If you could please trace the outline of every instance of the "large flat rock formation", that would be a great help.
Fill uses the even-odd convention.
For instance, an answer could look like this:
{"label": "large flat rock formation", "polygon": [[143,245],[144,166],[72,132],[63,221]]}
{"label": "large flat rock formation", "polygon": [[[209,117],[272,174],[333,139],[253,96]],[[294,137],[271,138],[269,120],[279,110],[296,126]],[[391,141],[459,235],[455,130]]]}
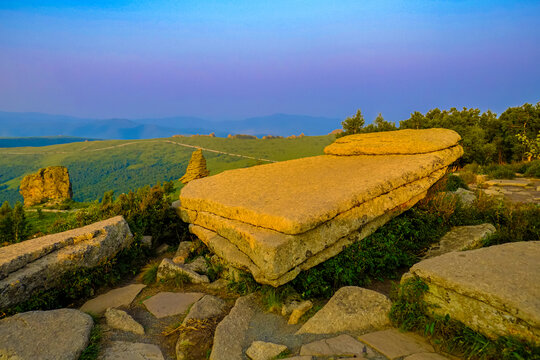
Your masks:
{"label": "large flat rock formation", "polygon": [[[408,209],[425,196],[428,189],[444,175],[447,167],[462,155],[462,148],[458,145],[459,135],[450,130],[431,129],[426,130],[377,133],[383,145],[377,146],[377,136],[372,134],[356,135],[339,139],[342,143],[350,137],[345,149],[334,143],[325,149],[326,155],[312,157],[229,171],[214,176],[192,181],[182,189],[179,202],[175,204],[180,217],[190,224],[190,231],[195,234],[218,255],[235,267],[250,271],[258,282],[279,286],[293,279],[300,271],[308,269],[341,252],[343,247],[366,237],[393,217]],[[419,144],[416,150],[412,144]],[[434,140],[429,141],[431,134]]]}
{"label": "large flat rock formation", "polygon": [[0,309],[10,307],[28,299],[37,291],[49,289],[59,285],[58,282],[62,275],[78,268],[92,268],[115,256],[122,249],[130,245],[133,240],[128,224],[121,215],[80,228],[29,240],[12,245],[0,248]]}
{"label": "large flat rock formation", "polygon": [[449,253],[422,261],[414,265],[402,279],[402,283],[413,276],[417,276],[429,285],[429,290],[424,296],[424,300],[431,305],[435,313],[443,316],[447,314],[453,319],[460,321],[473,329],[493,338],[511,335],[540,344],[540,241],[529,241],[504,244],[475,250]]}

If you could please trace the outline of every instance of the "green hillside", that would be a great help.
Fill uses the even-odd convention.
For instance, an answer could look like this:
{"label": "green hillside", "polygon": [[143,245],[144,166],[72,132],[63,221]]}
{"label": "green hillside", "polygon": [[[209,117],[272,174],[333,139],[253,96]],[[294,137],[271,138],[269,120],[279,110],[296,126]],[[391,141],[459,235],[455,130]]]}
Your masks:
{"label": "green hillside", "polygon": [[63,136],[45,136],[43,137],[0,137],[0,148],[27,147],[37,147],[53,145],[58,144],[64,144],[68,143],[88,141],[93,141],[97,139],[77,137]]}
{"label": "green hillside", "polygon": [[60,165],[68,167],[73,186],[74,200],[79,201],[91,201],[100,198],[106,190],[114,190],[117,194],[155,183],[179,179],[184,173],[194,148],[187,146],[196,146],[212,150],[252,157],[257,159],[234,156],[203,150],[211,174],[216,174],[225,170],[246,167],[264,163],[263,159],[279,161],[322,154],[324,147],[333,141],[333,136],[306,137],[295,139],[231,139],[197,136],[143,140],[118,140],[83,142],[39,147],[0,148],[0,202],[7,200],[12,204],[22,198],[18,191],[20,182],[24,176],[47,166]]}

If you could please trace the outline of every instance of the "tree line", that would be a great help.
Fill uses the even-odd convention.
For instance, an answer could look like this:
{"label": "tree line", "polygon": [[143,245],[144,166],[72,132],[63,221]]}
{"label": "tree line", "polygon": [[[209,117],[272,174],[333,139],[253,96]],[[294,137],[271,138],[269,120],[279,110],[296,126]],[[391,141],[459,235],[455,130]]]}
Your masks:
{"label": "tree line", "polygon": [[508,108],[499,116],[489,110],[482,112],[478,109],[464,107],[461,111],[454,107],[449,110],[432,109],[424,114],[417,111],[413,112],[409,118],[400,122],[398,127],[395,123],[386,121],[380,113],[372,124],[365,126],[365,121],[360,109],[354,116],[346,118],[342,123],[344,132],[337,136],[342,136],[354,134],[405,129],[447,128],[458,132],[462,138],[462,145],[465,152],[461,160],[462,164],[473,163],[484,165],[492,163],[508,163],[525,160],[531,160],[540,157],[540,101],[534,105],[527,103],[521,106]]}

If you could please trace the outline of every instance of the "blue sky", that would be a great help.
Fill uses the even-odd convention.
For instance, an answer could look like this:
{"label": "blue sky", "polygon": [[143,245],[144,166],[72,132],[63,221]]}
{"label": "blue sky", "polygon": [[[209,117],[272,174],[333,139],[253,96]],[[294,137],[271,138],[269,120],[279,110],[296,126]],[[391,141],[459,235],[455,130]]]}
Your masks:
{"label": "blue sky", "polygon": [[387,120],[397,121],[407,118],[412,111],[465,106],[502,112],[507,107],[540,100],[540,1],[317,1],[236,1],[0,1],[0,111],[33,111],[91,117],[124,117],[135,118],[189,115],[219,119],[232,119],[276,113],[291,113],[343,118],[361,108],[369,122],[380,111]]}

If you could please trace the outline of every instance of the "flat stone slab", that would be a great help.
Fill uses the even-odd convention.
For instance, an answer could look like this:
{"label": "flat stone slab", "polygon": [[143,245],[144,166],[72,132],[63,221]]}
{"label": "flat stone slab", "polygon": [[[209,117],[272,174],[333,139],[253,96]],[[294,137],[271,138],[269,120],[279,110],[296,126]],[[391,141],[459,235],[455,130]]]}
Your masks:
{"label": "flat stone slab", "polygon": [[45,360],[76,360],[88,344],[93,323],[92,319],[89,315],[74,309],[60,309],[48,311],[33,311],[19,314],[0,320],[0,359],[32,360],[36,359]]}
{"label": "flat stone slab", "polygon": [[30,298],[36,292],[65,285],[59,283],[65,273],[81,268],[92,268],[115,256],[121,250],[129,246],[134,240],[127,223],[121,215],[80,228],[60,233],[37,238],[0,248],[0,309],[11,307]]}
{"label": "flat stone slab", "polygon": [[444,315],[449,314],[451,318],[460,321],[473,329],[493,338],[502,335],[512,335],[540,344],[540,271],[540,241],[510,243],[462,252],[453,252],[419,262],[411,268],[409,273],[402,276],[402,283],[412,276],[417,276],[428,284],[429,290],[424,296],[425,301],[432,304],[434,313]]}
{"label": "flat stone slab", "polygon": [[492,224],[487,223],[478,225],[453,227],[450,231],[443,236],[437,244],[432,245],[426,253],[425,258],[429,258],[441,255],[453,251],[458,251],[469,250],[481,247],[484,239],[495,233],[496,229]]}
{"label": "flat stone slab", "polygon": [[217,326],[214,336],[214,340],[210,360],[218,360],[243,359],[243,349],[246,336],[250,322],[255,313],[257,306],[254,299],[254,294],[238,298],[234,306],[229,313]]}
{"label": "flat stone slab", "polygon": [[526,179],[492,179],[494,180],[489,180],[485,182],[486,185],[491,186],[497,186],[501,187],[505,186],[524,187],[526,187],[529,183],[530,185],[530,180]]}
{"label": "flat stone slab", "polygon": [[155,317],[160,318],[181,314],[186,312],[191,305],[203,297],[206,294],[200,293],[183,293],[161,292],[146,300],[143,303],[146,307]]}
{"label": "flat stone slab", "polygon": [[391,301],[384,295],[374,291],[358,287],[351,286],[347,286],[339,289],[332,297],[324,307],[320,310],[311,318],[298,330],[297,334],[311,333],[314,334],[328,334],[346,332],[364,333],[368,331],[382,328],[389,325],[388,313],[391,307]]}
{"label": "flat stone slab", "polygon": [[390,329],[362,335],[359,340],[373,348],[387,357],[391,360],[414,354],[434,352],[434,348],[421,337],[412,333],[403,333],[396,329]]}
{"label": "flat stone slab", "polygon": [[140,343],[135,343],[120,341],[112,341],[103,351],[99,358],[101,360],[165,360],[162,353],[158,346],[152,344]]}
{"label": "flat stone slab", "polygon": [[350,357],[353,356],[363,358],[363,354],[367,354],[367,348],[360,342],[351,336],[346,334],[343,334],[336,337],[317,341],[303,345],[300,351],[300,355],[305,356],[305,355],[316,356],[346,356]]}
{"label": "flat stone slab", "polygon": [[100,295],[93,299],[87,301],[80,309],[81,311],[91,313],[97,315],[101,315],[109,308],[114,308],[124,306],[126,307],[130,305],[135,298],[146,285],[142,284],[132,284],[127,286],[111,290],[104,294]]}
{"label": "flat stone slab", "polygon": [[459,134],[452,130],[437,128],[431,129],[419,129],[417,130],[409,129],[394,131],[359,134],[351,135],[339,138],[333,143],[327,146],[324,150],[325,154],[334,155],[381,155],[412,154],[429,153],[445,149],[450,147],[456,145],[461,138]]}

